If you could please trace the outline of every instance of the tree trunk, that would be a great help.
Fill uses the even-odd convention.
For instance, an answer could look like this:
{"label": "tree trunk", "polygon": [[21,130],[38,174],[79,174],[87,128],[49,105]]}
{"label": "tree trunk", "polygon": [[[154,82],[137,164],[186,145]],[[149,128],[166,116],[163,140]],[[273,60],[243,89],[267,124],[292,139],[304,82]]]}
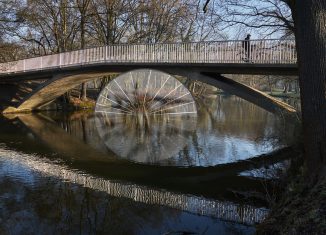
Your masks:
{"label": "tree trunk", "polygon": [[326,0],[297,0],[295,9],[296,37],[298,54],[299,76],[302,111],[305,156],[308,169],[310,175],[315,175],[323,172],[319,171],[325,167],[326,153],[326,90],[326,12]]}
{"label": "tree trunk", "polygon": [[270,92],[272,95],[273,89],[271,79],[269,74],[268,76],[268,83]]}
{"label": "tree trunk", "polygon": [[286,82],[284,82],[283,93],[288,93],[288,83]]}
{"label": "tree trunk", "polygon": [[[86,19],[87,9],[89,2],[90,1],[85,0],[80,3],[82,5],[79,5],[79,9],[81,16],[80,31],[81,29],[81,49],[85,49],[85,29]],[[84,102],[87,98],[87,87],[86,83],[82,83],[81,96],[81,98]]]}
{"label": "tree trunk", "polygon": [[300,92],[299,87],[299,81],[295,81],[295,94],[298,94]]}
{"label": "tree trunk", "polygon": [[87,101],[87,84],[85,81],[83,84],[82,82],[81,95],[81,100],[85,101],[86,99]]}
{"label": "tree trunk", "polygon": [[292,84],[292,81],[290,81],[286,84],[288,84],[288,87],[287,92],[292,92],[293,90],[292,86],[293,88]]}

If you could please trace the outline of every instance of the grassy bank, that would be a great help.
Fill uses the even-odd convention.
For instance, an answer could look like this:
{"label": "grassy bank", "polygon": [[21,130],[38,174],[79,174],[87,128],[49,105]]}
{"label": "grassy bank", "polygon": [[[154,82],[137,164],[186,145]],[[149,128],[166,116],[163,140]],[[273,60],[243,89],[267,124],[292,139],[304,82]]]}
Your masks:
{"label": "grassy bank", "polygon": [[58,99],[42,109],[45,110],[60,110],[69,111],[88,110],[92,110],[95,108],[96,102],[94,99],[88,98],[85,100],[81,100],[80,98],[71,96],[68,101],[63,101],[62,99]]}
{"label": "grassy bank", "polygon": [[92,99],[81,100],[81,99],[73,97],[71,97],[69,101],[69,105],[76,110],[89,109],[94,109],[95,107],[96,101]]}

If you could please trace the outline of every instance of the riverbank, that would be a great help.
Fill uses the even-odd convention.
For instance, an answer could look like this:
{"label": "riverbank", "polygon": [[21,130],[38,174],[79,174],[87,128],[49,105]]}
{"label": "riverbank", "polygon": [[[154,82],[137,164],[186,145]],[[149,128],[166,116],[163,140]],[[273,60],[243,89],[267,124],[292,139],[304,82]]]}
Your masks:
{"label": "riverbank", "polygon": [[257,234],[271,235],[280,234],[312,234],[317,235],[322,234],[326,234],[326,179],[325,174],[314,183],[308,183],[304,173],[305,169],[302,158],[302,154],[299,155],[301,156],[297,158],[286,176],[288,180],[284,182],[282,192],[279,199],[271,209],[270,213],[266,220],[261,224],[257,226]]}
{"label": "riverbank", "polygon": [[[265,93],[271,96],[278,98],[287,98],[296,99],[300,99],[300,94],[291,92],[284,93],[283,91],[272,91],[274,92],[262,91]],[[222,90],[217,90],[219,91],[215,91],[214,94],[224,95],[228,95],[230,94]]]}
{"label": "riverbank", "polygon": [[86,100],[82,100],[78,98],[74,97],[70,97],[69,104],[74,110],[92,109],[94,109],[96,104],[96,101],[92,99],[88,98]]}
{"label": "riverbank", "polygon": [[87,98],[86,100],[81,100],[80,98],[72,96],[71,96],[65,101],[61,100],[63,99],[58,99],[45,107],[42,108],[42,110],[55,110],[60,111],[58,110],[65,111],[71,111],[88,110],[92,110],[94,109],[97,101],[91,98]]}
{"label": "riverbank", "polygon": [[272,91],[274,92],[267,92],[265,93],[271,96],[281,98],[285,98],[300,99],[300,94],[296,93],[290,93],[278,92]]}

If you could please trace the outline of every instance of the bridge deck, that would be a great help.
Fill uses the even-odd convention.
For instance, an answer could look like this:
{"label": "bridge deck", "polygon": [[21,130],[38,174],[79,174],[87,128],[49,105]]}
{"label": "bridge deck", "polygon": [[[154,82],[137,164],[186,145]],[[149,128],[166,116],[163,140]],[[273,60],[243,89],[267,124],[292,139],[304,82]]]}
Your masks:
{"label": "bridge deck", "polygon": [[249,47],[245,47],[243,41],[226,41],[204,42],[180,43],[148,44],[124,44],[98,47],[55,54],[4,63],[0,64],[0,77],[11,77],[11,75],[24,74],[33,72],[67,70],[77,68],[97,67],[103,65],[109,65],[117,70],[131,70],[127,68],[142,68],[146,67],[159,69],[169,67],[191,67],[209,69],[210,71],[218,69],[221,73],[262,73],[262,70],[280,71],[289,74],[294,74],[296,69],[297,58],[294,40],[252,40]]}

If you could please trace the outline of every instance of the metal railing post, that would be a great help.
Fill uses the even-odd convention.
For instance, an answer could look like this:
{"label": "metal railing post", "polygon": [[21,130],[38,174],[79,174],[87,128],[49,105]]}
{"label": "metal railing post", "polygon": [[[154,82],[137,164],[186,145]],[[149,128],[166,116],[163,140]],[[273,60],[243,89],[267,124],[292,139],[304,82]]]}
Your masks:
{"label": "metal railing post", "polygon": [[108,57],[108,53],[109,47],[107,46],[109,45],[105,46],[105,60],[107,63]]}

